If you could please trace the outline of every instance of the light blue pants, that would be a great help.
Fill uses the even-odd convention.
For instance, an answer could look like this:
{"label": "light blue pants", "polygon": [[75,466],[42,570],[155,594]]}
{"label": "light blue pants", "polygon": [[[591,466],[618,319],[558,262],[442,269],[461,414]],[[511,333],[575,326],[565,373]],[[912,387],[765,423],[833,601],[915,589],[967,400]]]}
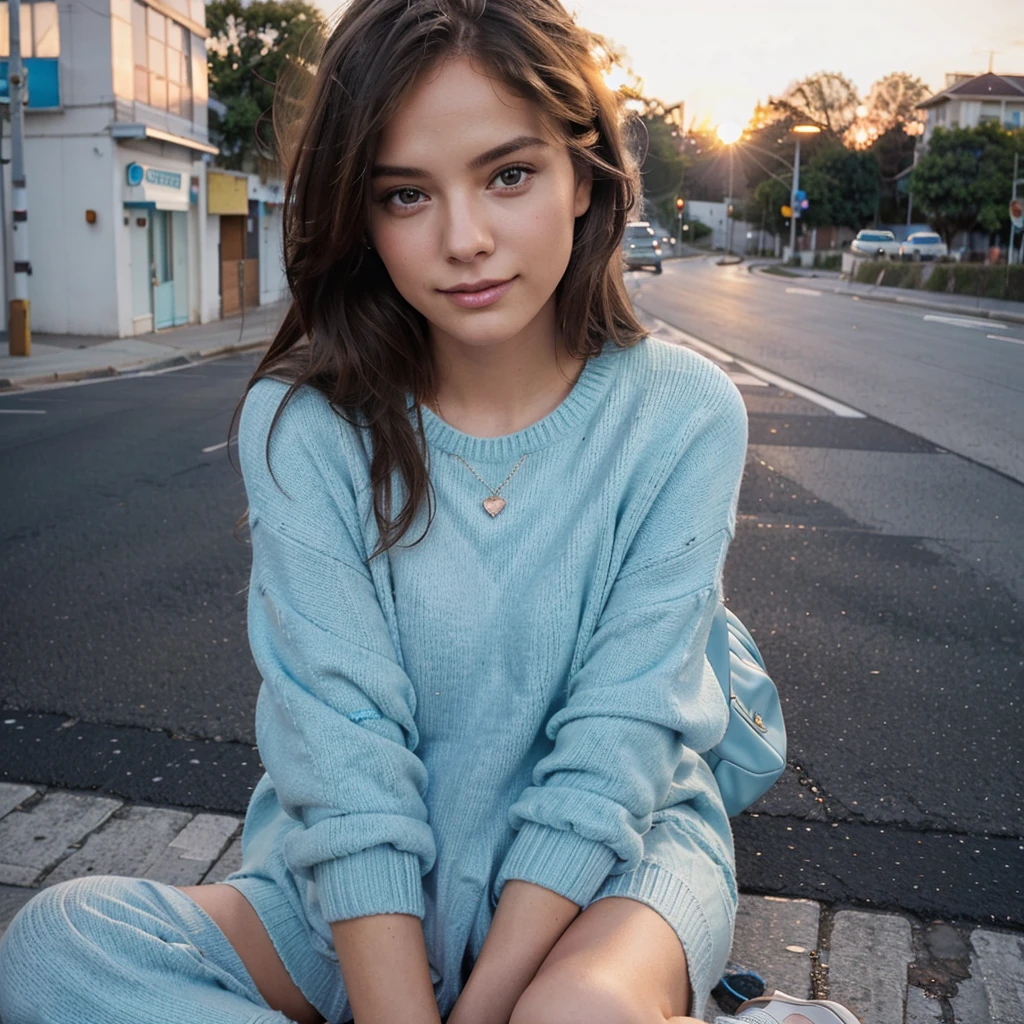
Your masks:
{"label": "light blue pants", "polygon": [[[195,902],[173,886],[139,879],[96,875],[67,882],[43,890],[21,909],[0,941],[0,1023],[5,1024],[288,1024],[288,1017],[268,1007],[233,947],[210,917]],[[722,1018],[715,1024],[752,1024],[734,1017]]]}
{"label": "light blue pants", "polygon": [[97,876],[66,882],[41,891],[21,909],[0,941],[0,1021],[10,1024],[287,1024],[287,1016],[269,1009],[228,939],[196,903],[173,886],[138,879]]}

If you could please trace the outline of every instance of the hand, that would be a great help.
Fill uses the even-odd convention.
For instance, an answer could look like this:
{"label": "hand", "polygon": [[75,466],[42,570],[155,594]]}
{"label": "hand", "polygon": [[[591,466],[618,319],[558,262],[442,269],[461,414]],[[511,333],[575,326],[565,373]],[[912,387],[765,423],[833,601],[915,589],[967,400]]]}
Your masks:
{"label": "hand", "polygon": [[508,1024],[516,1004],[555,944],[579,912],[579,906],[560,895],[535,884],[511,879],[505,884],[489,931],[476,964],[448,1019],[448,1024]]}

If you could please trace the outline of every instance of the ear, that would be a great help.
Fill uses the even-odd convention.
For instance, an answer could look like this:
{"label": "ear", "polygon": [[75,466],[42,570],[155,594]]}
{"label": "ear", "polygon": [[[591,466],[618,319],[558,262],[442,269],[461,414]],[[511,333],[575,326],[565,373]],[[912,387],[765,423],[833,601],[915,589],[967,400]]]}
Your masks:
{"label": "ear", "polygon": [[589,208],[591,201],[593,178],[592,170],[588,165],[576,168],[576,183],[574,197],[574,219],[582,216]]}

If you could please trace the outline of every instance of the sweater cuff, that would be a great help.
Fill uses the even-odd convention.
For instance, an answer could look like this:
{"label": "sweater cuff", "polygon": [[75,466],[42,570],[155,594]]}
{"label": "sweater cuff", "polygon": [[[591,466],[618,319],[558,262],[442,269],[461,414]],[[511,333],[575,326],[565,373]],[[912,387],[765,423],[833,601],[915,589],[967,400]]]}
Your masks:
{"label": "sweater cuff", "polygon": [[495,900],[499,899],[505,882],[512,879],[530,882],[551,890],[582,907],[589,903],[616,863],[616,854],[604,843],[588,839],[572,831],[562,830],[527,821],[520,829],[503,863],[495,884]]}
{"label": "sweater cuff", "polygon": [[338,859],[319,863],[314,868],[314,877],[321,909],[328,923],[389,913],[406,914],[423,918],[425,910],[419,858],[414,854],[397,850],[389,844],[382,844]]}

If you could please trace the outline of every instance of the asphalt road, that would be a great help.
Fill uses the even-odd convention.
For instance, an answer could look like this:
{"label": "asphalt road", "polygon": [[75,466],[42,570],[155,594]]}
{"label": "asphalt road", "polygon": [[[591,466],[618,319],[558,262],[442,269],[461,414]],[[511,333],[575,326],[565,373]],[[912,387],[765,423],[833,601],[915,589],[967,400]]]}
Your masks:
{"label": "asphalt road", "polygon": [[856,299],[832,293],[830,278],[781,278],[750,272],[746,263],[722,268],[709,260],[666,261],[663,276],[634,275],[639,283],[637,301],[651,312],[674,323],[681,317],[690,331],[737,355],[824,393],[1024,482],[1024,326],[924,309]]}
{"label": "asphalt road", "polygon": [[[894,307],[785,292],[786,282],[741,279],[735,269],[670,263],[661,277],[639,276],[638,305],[660,317],[659,333],[679,341],[669,324],[718,347],[749,405],[752,452],[741,493],[738,531],[725,573],[728,601],[751,627],[779,687],[789,731],[791,771],[760,804],[735,822],[740,883],[747,890],[911,910],[925,915],[1024,923],[1023,770],[1018,726],[1023,652],[1018,605],[1022,580],[1009,544],[1024,534],[1024,486],[1001,472],[955,454],[949,438],[980,431],[990,410],[973,407],[1020,371],[997,349],[998,367],[976,367],[977,396],[952,407],[922,393],[936,367],[902,351],[936,323]],[[248,548],[231,530],[245,506],[243,486],[223,447],[232,410],[258,357],[249,353],[158,375],[0,397],[0,778],[107,790],[133,799],[241,811],[260,771],[252,727],[258,679],[244,636]],[[873,415],[846,417],[727,361],[731,351]],[[840,329],[851,308],[871,319],[872,345],[858,350]],[[903,377],[888,400],[859,377],[890,382]],[[1007,423],[991,451],[1012,447],[1015,424]],[[793,301],[815,301],[814,317],[791,313]],[[917,418],[936,420],[909,430],[908,404]],[[915,386],[908,366],[929,366]],[[1024,346],[1004,345],[1024,362]],[[939,353],[956,348],[944,334]],[[943,365],[948,390],[956,373]]]}

